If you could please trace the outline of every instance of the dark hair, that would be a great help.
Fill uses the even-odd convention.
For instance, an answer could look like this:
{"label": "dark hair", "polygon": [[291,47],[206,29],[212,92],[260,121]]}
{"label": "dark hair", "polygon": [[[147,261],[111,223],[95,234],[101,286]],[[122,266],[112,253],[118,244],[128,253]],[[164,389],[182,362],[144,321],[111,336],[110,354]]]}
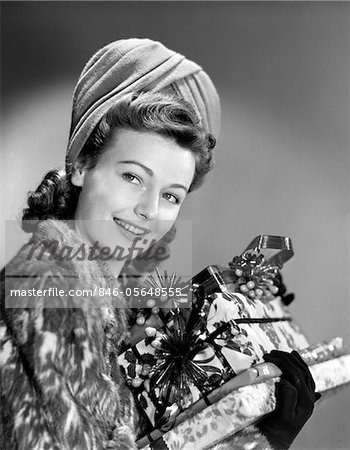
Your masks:
{"label": "dark hair", "polygon": [[[203,183],[204,176],[211,170],[213,161],[212,151],[215,146],[215,138],[203,129],[199,116],[193,107],[187,102],[175,95],[159,93],[144,92],[128,94],[105,113],[87,140],[78,158],[89,169],[93,168],[97,163],[99,157],[105,150],[116,129],[121,128],[126,128],[143,131],[152,131],[175,140],[178,145],[192,152],[195,158],[195,173],[189,191],[196,189]],[[35,231],[38,221],[52,218],[69,220],[73,219],[81,189],[71,184],[71,175],[57,170],[49,171],[35,192],[30,192],[28,196],[28,208],[23,210],[22,227],[24,231],[31,232]]]}

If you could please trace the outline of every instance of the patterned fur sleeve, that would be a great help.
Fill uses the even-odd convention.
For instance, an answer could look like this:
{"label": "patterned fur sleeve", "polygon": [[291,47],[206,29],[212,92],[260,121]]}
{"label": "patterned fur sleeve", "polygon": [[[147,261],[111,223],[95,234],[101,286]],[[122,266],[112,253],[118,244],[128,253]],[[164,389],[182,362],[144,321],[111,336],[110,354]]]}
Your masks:
{"label": "patterned fur sleeve", "polygon": [[[0,328],[1,349],[0,353],[1,371],[1,396],[2,406],[0,447],[4,449],[35,450],[44,449],[85,450],[126,449],[136,449],[134,409],[131,394],[125,387],[117,366],[111,374],[110,365],[106,363],[105,320],[106,309],[75,307],[71,297],[57,295],[50,297],[35,297],[35,307],[5,308],[3,295]],[[31,281],[30,288],[47,289],[57,287],[67,293],[70,287],[69,277],[60,270],[46,270],[35,282]],[[22,280],[19,289],[29,288]]]}

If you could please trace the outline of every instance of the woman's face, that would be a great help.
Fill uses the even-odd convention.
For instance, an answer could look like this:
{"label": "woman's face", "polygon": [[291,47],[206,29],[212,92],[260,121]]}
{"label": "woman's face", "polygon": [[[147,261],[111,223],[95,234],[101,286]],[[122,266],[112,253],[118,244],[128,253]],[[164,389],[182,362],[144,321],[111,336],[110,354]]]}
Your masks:
{"label": "woman's face", "polygon": [[114,134],[105,151],[99,158],[95,168],[88,169],[77,164],[72,176],[72,184],[82,187],[75,216],[79,228],[85,238],[92,244],[98,242],[99,247],[108,247],[113,249],[117,246],[129,249],[136,238],[146,249],[152,241],[161,239],[173,225],[193,179],[195,168],[195,158],[191,152],[182,148],[173,140],[153,132],[121,129]]}

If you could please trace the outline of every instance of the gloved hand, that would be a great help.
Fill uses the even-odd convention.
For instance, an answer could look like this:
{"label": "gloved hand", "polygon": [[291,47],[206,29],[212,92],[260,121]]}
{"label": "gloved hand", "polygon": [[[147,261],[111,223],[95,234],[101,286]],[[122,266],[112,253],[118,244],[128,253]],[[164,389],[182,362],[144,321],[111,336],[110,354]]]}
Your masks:
{"label": "gloved hand", "polygon": [[307,365],[295,350],[290,353],[274,350],[271,353],[264,355],[265,361],[270,362],[279,367],[282,372],[281,380],[276,387],[276,409],[262,420],[258,425],[259,429],[267,438],[272,446],[277,449],[288,449],[297,435],[311,415],[314,408],[314,404],[322,395],[315,392],[315,384]]}

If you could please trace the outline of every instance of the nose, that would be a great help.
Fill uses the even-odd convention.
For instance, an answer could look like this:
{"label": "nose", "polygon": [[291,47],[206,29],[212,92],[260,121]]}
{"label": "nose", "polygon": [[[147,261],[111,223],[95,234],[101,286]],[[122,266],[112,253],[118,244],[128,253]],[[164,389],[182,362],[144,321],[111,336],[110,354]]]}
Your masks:
{"label": "nose", "polygon": [[159,202],[159,198],[158,193],[150,193],[149,191],[144,193],[144,195],[139,198],[139,200],[135,206],[134,211],[138,218],[145,220],[151,220],[155,219],[158,215]]}

